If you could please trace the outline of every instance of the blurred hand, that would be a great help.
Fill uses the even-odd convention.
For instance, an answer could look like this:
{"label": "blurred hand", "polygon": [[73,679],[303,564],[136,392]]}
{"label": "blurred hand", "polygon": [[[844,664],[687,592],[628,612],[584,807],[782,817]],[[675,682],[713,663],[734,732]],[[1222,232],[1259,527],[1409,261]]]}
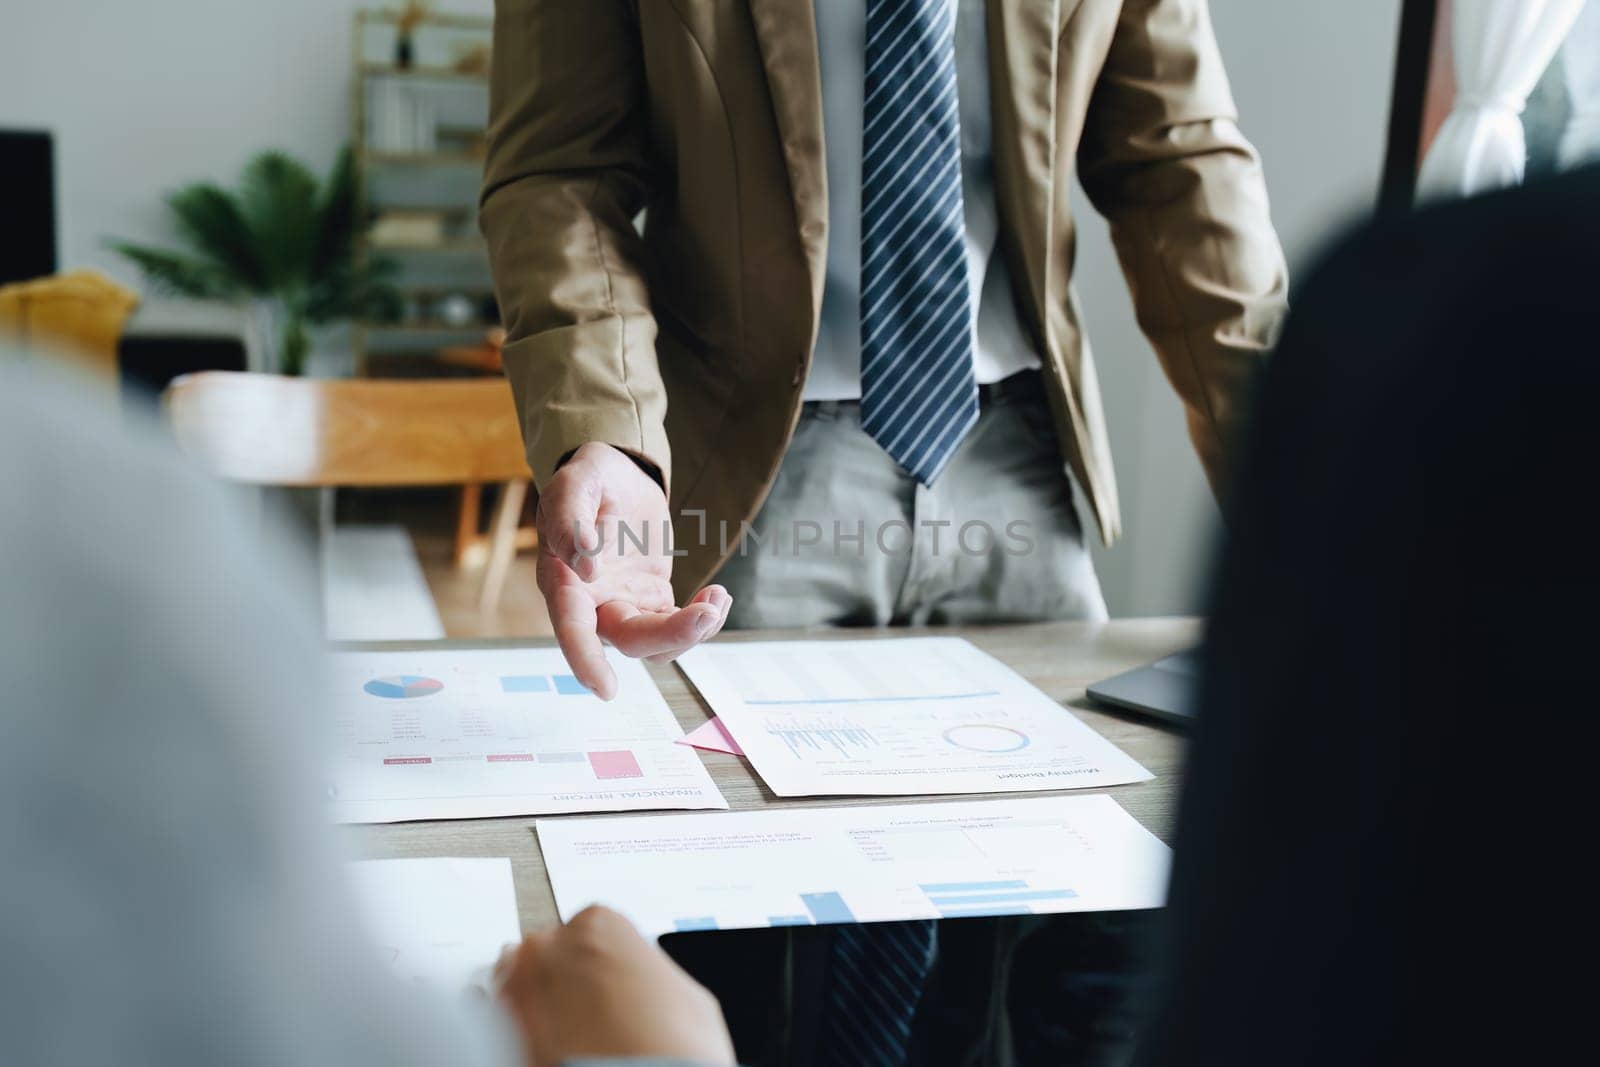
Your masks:
{"label": "blurred hand", "polygon": [[[616,696],[616,676],[604,657],[602,640],[608,641],[626,655],[656,663],[667,662],[717,633],[725,622],[733,599],[722,586],[707,586],[682,608],[675,606],[670,582],[672,561],[664,533],[670,520],[667,500],[660,486],[625,454],[606,444],[590,443],[579,448],[540,492],[537,521],[539,539],[538,578],[560,646],[577,679],[605,700]],[[619,537],[620,528],[627,528],[632,539]],[[638,548],[644,540],[648,554]]]}
{"label": "blurred hand", "polygon": [[530,1067],[553,1067],[576,1058],[635,1057],[675,1058],[708,1065],[735,1064],[731,1041],[718,1002],[656,946],[640,937],[626,918],[605,908],[591,907],[576,915],[570,923],[528,936],[519,947],[507,949],[496,969],[501,998],[523,1036]]}

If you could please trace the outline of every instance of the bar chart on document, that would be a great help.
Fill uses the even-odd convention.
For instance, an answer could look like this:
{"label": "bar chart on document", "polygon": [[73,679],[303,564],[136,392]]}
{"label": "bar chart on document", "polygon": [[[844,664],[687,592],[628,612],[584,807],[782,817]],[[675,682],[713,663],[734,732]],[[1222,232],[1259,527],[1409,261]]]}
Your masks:
{"label": "bar chart on document", "polygon": [[1149,779],[1150,773],[1068,711],[997,660],[962,639],[942,637],[857,641],[719,643],[694,649],[678,663],[776,794],[784,796],[829,795],[906,795],[1101,787]]}
{"label": "bar chart on document", "polygon": [[340,755],[327,788],[335,819],[346,822],[378,822],[572,812],[683,808],[725,808],[726,804],[692,749],[674,743],[683,733],[643,666],[614,653],[610,657],[619,682],[619,697],[607,703],[579,684],[555,648],[451,651],[338,653],[334,658],[334,700]]}
{"label": "bar chart on document", "polygon": [[595,902],[619,910],[647,934],[762,927],[1152,908],[1164,904],[1171,852],[1107,795],[1090,795],[848,807],[833,806],[697,815],[538,821],[538,838],[563,920]]}

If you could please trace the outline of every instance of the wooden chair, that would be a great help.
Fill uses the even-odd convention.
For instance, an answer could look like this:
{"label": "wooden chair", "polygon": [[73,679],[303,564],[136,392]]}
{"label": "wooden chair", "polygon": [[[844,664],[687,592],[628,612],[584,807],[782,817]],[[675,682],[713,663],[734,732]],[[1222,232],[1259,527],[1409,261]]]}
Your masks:
{"label": "wooden chair", "polygon": [[[457,533],[455,545],[455,560],[458,567],[464,567],[481,562],[489,552],[490,539],[479,535],[477,531],[481,507],[482,487],[476,484],[463,486],[458,507]],[[503,348],[506,332],[502,327],[490,327],[485,333],[483,340],[478,344],[445,347],[437,352],[437,359],[447,366],[500,376],[503,372]],[[532,547],[535,530],[519,529],[516,548]]]}
{"label": "wooden chair", "polygon": [[[485,483],[504,483],[492,520],[480,607],[487,612],[495,608],[517,547],[534,543],[533,530],[518,530],[530,478],[509,385],[502,379],[442,380],[309,380],[254,373],[204,372],[175,379],[163,396],[179,447],[221,478],[243,484],[277,487],[312,488],[459,485],[473,490]],[[464,522],[458,525],[458,559],[466,531]],[[477,507],[471,508],[471,535],[476,536]]]}

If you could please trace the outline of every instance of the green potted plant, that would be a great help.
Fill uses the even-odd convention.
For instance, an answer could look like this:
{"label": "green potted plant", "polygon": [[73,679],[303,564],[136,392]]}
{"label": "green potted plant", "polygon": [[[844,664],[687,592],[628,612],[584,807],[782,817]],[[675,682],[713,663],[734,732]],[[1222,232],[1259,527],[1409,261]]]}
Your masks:
{"label": "green potted plant", "polygon": [[271,305],[280,328],[278,369],[293,376],[302,372],[309,347],[308,325],[365,317],[392,317],[399,299],[388,283],[395,269],[392,261],[361,257],[356,249],[358,202],[353,156],[343,148],[327,180],[321,186],[306,166],[278,151],[263,152],[246,164],[236,191],[205,182],[189,184],[168,196],[167,202],[186,247],[180,251],[113,241],[112,248],[135,263],[156,288],[199,299],[257,298]]}

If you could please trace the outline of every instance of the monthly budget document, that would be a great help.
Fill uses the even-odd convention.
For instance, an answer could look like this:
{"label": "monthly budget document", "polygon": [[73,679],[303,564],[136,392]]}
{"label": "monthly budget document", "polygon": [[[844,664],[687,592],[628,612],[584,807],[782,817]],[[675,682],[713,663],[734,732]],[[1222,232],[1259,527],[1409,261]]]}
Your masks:
{"label": "monthly budget document", "polygon": [[960,638],[932,637],[879,640],[721,643],[698,647],[679,659],[680,666],[771,789],[780,796],[953,794],[1103,787],[1153,778],[1145,768],[998,660]]}
{"label": "monthly budget document", "polygon": [[675,743],[684,734],[642,664],[606,650],[620,685],[614,701],[602,701],[577,682],[557,649],[343,652],[335,655],[332,702],[341,738],[327,793],[336,819],[346,822],[384,822],[578,812],[728,807],[693,749]]}
{"label": "monthly budget document", "polygon": [[1106,795],[749,811],[711,814],[538,821],[537,832],[560,915],[565,921],[590,904],[603,904],[621,912],[647,935],[702,930],[1153,908],[1165,903],[1170,850]]}

